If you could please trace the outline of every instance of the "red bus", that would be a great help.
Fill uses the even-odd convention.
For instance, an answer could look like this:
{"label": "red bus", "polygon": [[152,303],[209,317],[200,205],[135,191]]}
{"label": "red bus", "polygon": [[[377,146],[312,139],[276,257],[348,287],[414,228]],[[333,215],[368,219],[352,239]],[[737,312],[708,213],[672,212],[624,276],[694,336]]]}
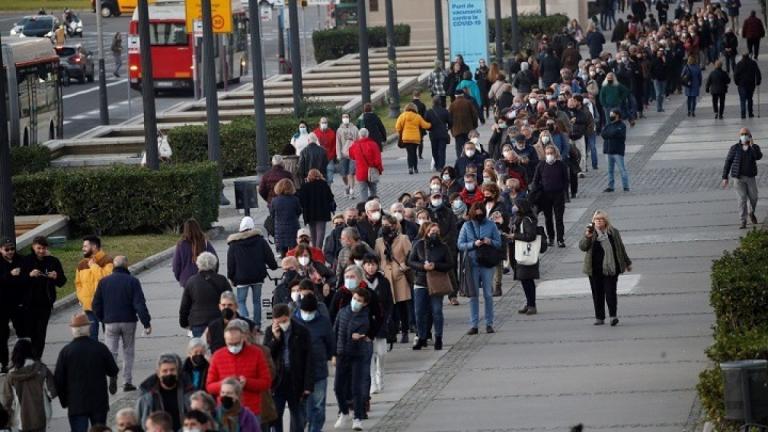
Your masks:
{"label": "red bus", "polygon": [[[154,86],[155,91],[180,89],[187,90],[194,90],[194,66],[195,36],[186,30],[185,9],[183,1],[173,0],[159,1],[149,5],[151,53],[152,53]],[[233,32],[229,34],[214,34],[214,50],[217,84],[239,81],[242,76],[247,73],[248,29],[247,11],[240,0],[232,0],[233,22]],[[129,30],[128,43],[128,66],[131,88],[141,90],[141,59],[139,51],[138,22],[138,10],[134,10]]]}

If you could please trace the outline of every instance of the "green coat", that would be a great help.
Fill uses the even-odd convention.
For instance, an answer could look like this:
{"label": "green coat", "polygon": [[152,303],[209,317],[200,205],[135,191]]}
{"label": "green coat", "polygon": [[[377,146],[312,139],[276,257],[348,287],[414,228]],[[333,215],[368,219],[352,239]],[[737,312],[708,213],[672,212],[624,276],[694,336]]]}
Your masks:
{"label": "green coat", "polygon": [[600,89],[599,98],[601,105],[605,108],[610,108],[619,107],[629,94],[629,89],[621,84],[611,85],[606,84]]}
{"label": "green coat", "polygon": [[[628,266],[632,264],[631,260],[628,256],[619,231],[613,227],[608,227],[608,234],[617,256],[615,257],[618,274],[621,274],[625,272]],[[591,239],[584,236],[579,243],[579,248],[586,253],[584,258],[583,273],[590,277],[592,276],[592,246],[595,235]]]}

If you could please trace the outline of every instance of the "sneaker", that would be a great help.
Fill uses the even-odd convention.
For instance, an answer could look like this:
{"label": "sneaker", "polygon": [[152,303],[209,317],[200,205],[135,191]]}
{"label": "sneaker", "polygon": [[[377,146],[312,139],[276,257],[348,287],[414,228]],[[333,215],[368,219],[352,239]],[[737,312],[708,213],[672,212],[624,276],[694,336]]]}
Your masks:
{"label": "sneaker", "polygon": [[526,314],[528,310],[528,306],[526,305],[518,310],[518,313],[521,314]]}
{"label": "sneaker", "polygon": [[624,192],[628,192],[631,190],[628,188],[623,188]]}
{"label": "sneaker", "polygon": [[420,339],[416,338],[415,337],[415,342],[413,346],[412,345],[412,350],[421,350],[424,345],[423,344]]}
{"label": "sneaker", "polygon": [[558,241],[558,247],[561,248],[565,248],[566,246],[564,242],[565,241]]}
{"label": "sneaker", "polygon": [[593,325],[598,326],[604,325],[604,320],[600,319],[597,319],[593,324]]}
{"label": "sneaker", "polygon": [[478,329],[477,327],[473,327],[469,329],[469,331],[465,334],[470,335],[477,335],[478,333]]}
{"label": "sneaker", "polygon": [[534,307],[528,307],[527,312],[526,310],[526,315],[536,315],[537,313],[537,309]]}
{"label": "sneaker", "polygon": [[578,174],[578,178],[585,178],[586,176],[587,175],[583,172],[579,172]]}
{"label": "sneaker", "polygon": [[739,225],[739,229],[746,229],[746,222],[742,222],[740,226]]}
{"label": "sneaker", "polygon": [[615,192],[614,191],[614,189],[610,187],[607,188],[602,191],[605,193]]}
{"label": "sneaker", "polygon": [[443,349],[443,344],[442,337],[437,337],[435,338],[434,349],[434,350],[438,351]]}
{"label": "sneaker", "polygon": [[610,326],[613,327],[617,326],[619,322],[619,319],[614,317],[615,318],[612,318],[610,322]]}
{"label": "sneaker", "polygon": [[352,429],[355,431],[361,431],[363,430],[362,421],[361,419],[354,419]]}
{"label": "sneaker", "polygon": [[339,429],[345,427],[346,423],[348,423],[350,419],[350,415],[341,413],[338,417],[337,420],[334,425],[334,428]]}
{"label": "sneaker", "polygon": [[136,387],[133,384],[129,383],[125,383],[123,387],[123,391],[126,392],[136,391]]}
{"label": "sneaker", "polygon": [[487,326],[486,327],[486,333],[491,334],[495,333],[495,331],[493,327],[489,325]]}

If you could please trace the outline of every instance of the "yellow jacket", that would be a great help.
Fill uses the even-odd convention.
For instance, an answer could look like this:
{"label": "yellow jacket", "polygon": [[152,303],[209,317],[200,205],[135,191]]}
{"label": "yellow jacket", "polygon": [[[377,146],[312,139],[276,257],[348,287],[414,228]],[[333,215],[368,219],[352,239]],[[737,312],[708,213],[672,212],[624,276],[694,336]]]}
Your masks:
{"label": "yellow jacket", "polygon": [[92,311],[92,304],[99,281],[103,278],[111,274],[113,270],[113,265],[112,258],[107,255],[104,251],[100,251],[92,257],[94,264],[90,265],[90,258],[85,258],[80,261],[77,268],[75,281],[76,295],[84,310],[87,311]]}
{"label": "yellow jacket", "polygon": [[410,111],[404,111],[398,118],[395,127],[398,133],[401,137],[402,143],[419,144],[422,138],[421,129],[431,129],[431,124],[427,122],[417,113]]}

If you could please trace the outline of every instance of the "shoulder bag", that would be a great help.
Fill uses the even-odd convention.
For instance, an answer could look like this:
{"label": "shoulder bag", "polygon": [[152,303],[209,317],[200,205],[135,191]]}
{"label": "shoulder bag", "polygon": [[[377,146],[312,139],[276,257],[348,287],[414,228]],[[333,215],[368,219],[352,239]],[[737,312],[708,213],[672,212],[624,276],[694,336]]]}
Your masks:
{"label": "shoulder bag", "polygon": [[[538,262],[541,249],[542,236],[537,235],[535,241],[527,242],[520,240],[515,240],[515,261],[521,265],[534,265]],[[524,232],[524,224],[520,223],[520,233]]]}
{"label": "shoulder bag", "polygon": [[381,174],[377,168],[373,166],[369,163],[365,154],[361,148],[360,150],[361,154],[365,162],[368,167],[367,176],[367,181],[370,183],[378,183]]}
{"label": "shoulder bag", "polygon": [[[477,262],[481,267],[490,268],[495,267],[503,261],[503,252],[501,248],[497,248],[492,245],[484,244],[475,249]],[[468,221],[469,224],[473,231],[476,240],[480,240],[478,236],[472,221]]]}
{"label": "shoulder bag", "polygon": [[[432,271],[425,271],[427,282],[427,288],[430,296],[442,296],[451,294],[452,290],[452,285],[448,273],[434,270]],[[423,248],[424,260],[428,262],[427,256],[426,241],[422,241]]]}

